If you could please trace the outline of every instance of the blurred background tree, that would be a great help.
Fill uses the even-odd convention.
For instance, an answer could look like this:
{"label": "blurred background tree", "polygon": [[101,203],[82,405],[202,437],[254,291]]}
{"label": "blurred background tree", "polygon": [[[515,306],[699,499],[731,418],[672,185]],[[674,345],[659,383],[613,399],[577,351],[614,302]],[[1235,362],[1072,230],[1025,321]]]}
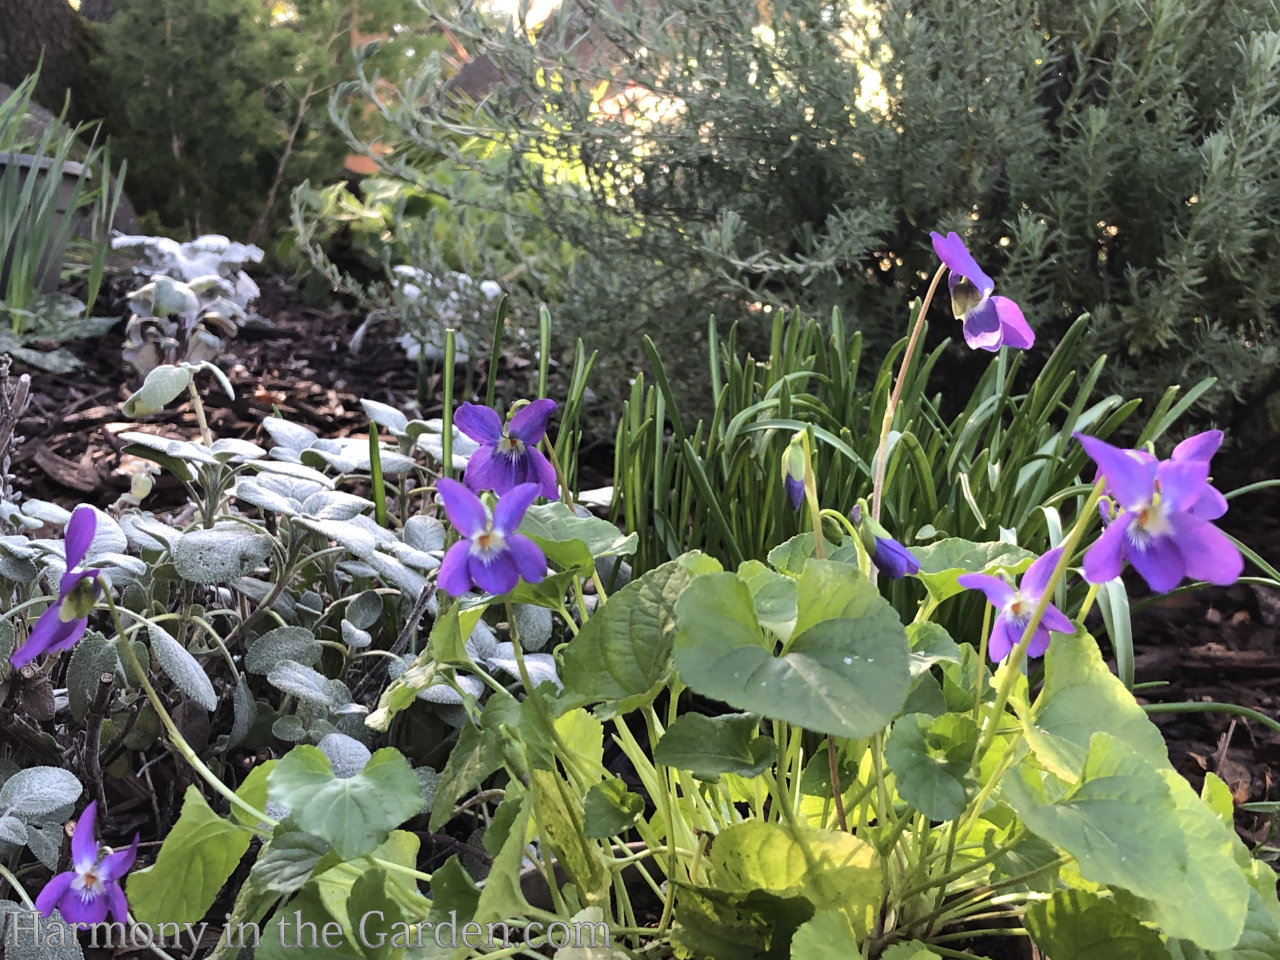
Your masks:
{"label": "blurred background tree", "polygon": [[118,0],[104,31],[101,64],[123,106],[125,125],[113,133],[130,163],[130,194],[138,208],[151,212],[153,224],[191,235],[214,230],[261,243],[286,219],[281,198],[307,177],[331,178],[340,172],[347,147],[328,122],[328,98],[336,84],[350,73],[352,46],[380,35],[386,36],[378,61],[394,69],[394,58],[404,46],[395,36],[400,19],[417,11],[411,0],[300,0],[291,3],[260,0],[204,0],[200,3],[174,3],[169,0]]}
{"label": "blurred background tree", "polygon": [[98,49],[98,40],[90,24],[67,3],[59,0],[0,0],[0,83],[15,88],[41,67],[34,99],[57,115],[70,93],[68,120],[77,123],[100,119],[110,112],[110,104],[99,74],[89,64]]}

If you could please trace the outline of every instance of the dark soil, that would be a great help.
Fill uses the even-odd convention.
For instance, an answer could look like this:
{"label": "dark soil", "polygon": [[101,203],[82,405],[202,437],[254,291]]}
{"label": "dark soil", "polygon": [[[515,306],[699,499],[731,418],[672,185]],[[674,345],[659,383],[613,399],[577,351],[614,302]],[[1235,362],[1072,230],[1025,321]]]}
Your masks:
{"label": "dark soil", "polygon": [[[283,283],[267,277],[257,310],[272,323],[265,329],[243,331],[219,363],[237,390],[235,399],[226,398],[211,381],[203,391],[213,433],[267,443],[259,422],[275,409],[329,438],[365,433],[369,426],[358,399],[368,398],[413,411],[419,380],[417,363],[407,360],[388,327],[374,328],[358,356],[348,346],[361,316],[341,307],[319,308],[301,304]],[[191,438],[199,432],[189,404],[141,421],[126,420],[118,406],[139,380],[120,360],[121,332],[71,346],[84,365],[70,375],[51,375],[32,370],[33,401],[18,431],[26,438],[12,464],[21,495],[73,505],[85,501],[105,508],[130,488],[130,473],[141,465],[122,451],[119,434],[133,429]],[[1250,707],[1272,717],[1280,716],[1280,590],[1244,583],[1225,589],[1210,589],[1162,597],[1134,615],[1137,682],[1166,684],[1141,692],[1148,702],[1226,703]],[[1212,711],[1156,716],[1167,740],[1173,764],[1198,790],[1207,771],[1227,782],[1237,803],[1280,800],[1280,736],[1253,720]],[[1266,424],[1246,418],[1236,428],[1216,467],[1218,487],[1225,490],[1280,475],[1280,447]],[[1269,489],[1235,499],[1223,526],[1272,563],[1280,562],[1280,493]],[[1275,844],[1270,817],[1241,814],[1237,829],[1250,847]],[[146,507],[160,513],[185,501],[182,486],[162,475]],[[528,371],[514,363],[501,371],[507,387],[522,390]],[[439,416],[439,383],[428,377],[430,403],[418,416]],[[607,483],[609,464],[600,463],[585,487]],[[139,813],[148,818],[150,803],[138,796]],[[603,437],[597,447],[607,449],[612,438]],[[1135,606],[1143,587],[1134,582]],[[1264,452],[1243,457],[1241,449]]]}

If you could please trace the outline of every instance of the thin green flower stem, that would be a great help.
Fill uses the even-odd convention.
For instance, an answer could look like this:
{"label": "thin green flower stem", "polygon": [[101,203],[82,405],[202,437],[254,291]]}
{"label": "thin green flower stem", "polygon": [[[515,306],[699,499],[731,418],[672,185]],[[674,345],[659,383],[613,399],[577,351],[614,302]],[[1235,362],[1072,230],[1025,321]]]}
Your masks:
{"label": "thin green flower stem", "polygon": [[532,701],[534,710],[540,721],[544,725],[567,769],[575,773],[583,785],[594,780],[594,772],[583,769],[581,756],[570,748],[561,735],[544,701],[537,695],[527,668],[511,602],[507,599],[504,603],[507,619],[508,631],[511,638],[514,656],[522,684],[525,688],[528,700]]}
{"label": "thin green flower stem", "polygon": [[601,603],[607,602],[608,598],[608,593],[604,586],[598,571],[593,564],[591,578],[596,590],[597,595]]}
{"label": "thin green flower stem", "polygon": [[911,836],[913,841],[904,849],[904,855],[909,866],[901,880],[911,879],[921,872],[932,851],[934,831],[928,818],[921,813],[917,813]]}
{"label": "thin green flower stem", "polygon": [[581,629],[573,619],[566,605],[561,601],[557,610],[571,634],[576,637]]}
{"label": "thin green flower stem", "polygon": [[453,478],[453,465],[452,461],[454,404],[455,404],[454,387],[456,349],[456,335],[453,328],[445,329],[444,364],[442,375],[443,401],[442,408],[441,453],[440,477]]}
{"label": "thin green flower stem", "polygon": [[941,918],[945,922],[961,918],[973,919],[973,915],[965,913],[964,909],[970,902],[987,898],[1003,889],[1024,884],[1042,874],[1060,868],[1075,858],[1068,856],[1062,856],[1053,861],[1042,865],[1017,877],[1009,878],[993,884],[984,884],[966,891],[950,903],[925,919]]}
{"label": "thin green flower stem", "polygon": [[827,749],[829,773],[836,816],[838,826],[841,832],[849,832],[848,824],[844,807],[839,772],[838,755],[834,737],[828,735],[827,742]]}
{"label": "thin green flower stem", "polygon": [[944,264],[939,266],[932,279],[909,337],[891,394],[887,404],[878,442],[873,483],[871,512],[874,520],[879,521],[886,464],[886,450],[896,409],[900,400],[906,377],[932,301],[938,285],[947,268]]}
{"label": "thin green flower stem", "polygon": [[[630,729],[624,721],[621,715],[617,715],[612,719],[615,730],[614,740],[632,764],[646,792],[652,797],[656,797],[662,789],[659,783],[659,774],[650,757],[639,745]],[[695,844],[695,839],[684,823],[686,835],[678,840],[688,844]],[[674,832],[673,825],[668,824],[669,835]]]}
{"label": "thin green flower stem", "polygon": [[575,594],[575,601],[579,611],[579,617],[584,626],[589,619],[590,615],[586,607],[585,597],[581,582],[579,578],[573,577],[573,586]]}
{"label": "thin green flower stem", "polygon": [[[661,886],[649,871],[644,863],[640,861],[632,862],[626,859],[612,861],[613,865],[621,864],[622,866],[634,869],[641,877],[656,897],[661,898],[665,896]],[[623,838],[616,836],[611,839],[614,844],[621,845],[625,844]],[[665,850],[665,847],[660,847],[659,850]]]}
{"label": "thin green flower stem", "polygon": [[[870,826],[870,814],[873,803],[871,796],[876,787],[872,776],[859,792],[857,799],[857,826],[853,832],[855,836],[865,836]],[[861,764],[858,771],[861,775]]]}
{"label": "thin green flower stem", "polygon": [[[666,892],[662,899],[663,905],[658,927],[660,932],[665,932],[673,919],[674,911],[674,903],[677,886],[676,881],[677,857],[675,844],[671,844],[668,851],[665,867],[668,880]],[[668,826],[668,837],[672,836],[671,825],[674,821],[675,811],[674,793],[675,787],[668,772],[662,776],[664,789],[659,793],[664,809],[663,814]]]}
{"label": "thin green flower stem", "polygon": [[996,401],[995,416],[992,417],[992,433],[991,440],[987,445],[988,449],[994,451],[999,449],[1004,407],[1003,401],[1007,369],[1007,348],[1001,346],[997,351],[996,373],[994,386]]}
{"label": "thin green flower stem", "polygon": [[998,671],[999,682],[989,724],[981,731],[979,746],[975,754],[975,763],[980,761],[995,734],[1007,706],[1008,700],[1025,658],[1027,649],[1052,599],[1057,585],[1065,574],[1086,526],[1091,523],[1096,515],[1095,508],[1103,493],[1105,480],[1100,479],[1078,514],[1076,521],[1062,545],[1063,550],[1018,643]]}
{"label": "thin green flower stem", "polygon": [[566,475],[559,462],[554,447],[545,435],[541,445],[546,452],[555,472],[562,502],[572,511],[574,506],[571,492],[568,485]]}
{"label": "thin green flower stem", "polygon": [[[536,861],[541,872],[556,911],[562,916],[569,913],[560,884],[559,885],[551,858],[545,855],[550,845],[544,844]],[[526,855],[531,852],[526,845]]]}
{"label": "thin green flower stem", "polygon": [[[785,720],[774,719],[772,723],[776,754],[776,768],[779,774],[785,774],[788,768],[789,732],[789,726]],[[770,782],[771,790],[774,795],[774,806],[786,807],[786,814],[780,809],[774,813],[775,819],[781,816],[794,815],[789,803],[789,795],[781,793],[778,789],[779,785],[775,776]]]}
{"label": "thin green flower stem", "polygon": [[822,514],[817,495],[816,478],[812,465],[812,448],[809,428],[803,432],[802,447],[804,455],[804,491],[814,535],[814,552],[817,559],[825,559],[825,544],[822,532]]}
{"label": "thin green flower stem", "polygon": [[844,514],[836,510],[829,508],[825,508],[821,510],[821,517],[832,519],[844,527],[852,539],[857,540],[857,532],[850,519]]}
{"label": "thin green flower stem", "polygon": [[1090,584],[1089,589],[1081,606],[1077,619],[1083,623],[1095,603],[1100,584]]}
{"label": "thin green flower stem", "polygon": [[879,731],[871,737],[871,753],[878,800],[880,808],[877,812],[879,820],[891,819],[895,826],[899,822],[893,811],[885,782],[883,753],[884,745],[884,731]]}
{"label": "thin green flower stem", "polygon": [[1010,740],[1004,753],[994,768],[991,776],[986,779],[974,800],[960,818],[958,828],[968,829],[973,822],[980,817],[988,799],[1015,759],[1020,745],[1020,739],[1015,737]]}
{"label": "thin green flower stem", "polygon": [[[186,622],[193,623],[209,636],[220,651],[233,674],[238,673],[238,668],[232,656],[220,637],[212,627],[202,618],[193,618]],[[119,608],[121,612],[128,615],[143,624],[150,623],[158,623],[168,620],[182,620],[181,616],[176,613],[166,613],[150,618],[144,616],[126,608]]]}
{"label": "thin green flower stem", "polygon": [[900,894],[900,900],[904,901],[921,894],[936,886],[945,887],[949,884],[986,865],[1013,849],[1023,840],[1027,833],[1026,828],[1019,828],[1006,843],[977,860],[933,878],[922,884],[908,888]]}
{"label": "thin green flower stem", "polygon": [[[864,802],[870,794],[875,788],[874,782],[869,781],[852,796],[849,806],[857,806],[861,805],[861,809],[865,810],[866,806]],[[860,830],[853,831],[855,835],[859,832],[864,832],[868,825],[865,817],[860,824]]]}
{"label": "thin green flower stem", "polygon": [[[891,835],[890,843],[895,845],[901,832],[902,821],[894,817],[885,782],[882,751],[883,743],[883,732],[878,732],[872,736],[870,745],[873,767],[873,774],[878,802],[877,817],[877,827],[881,825],[888,819],[892,819],[894,831]],[[879,858],[882,877],[882,889],[889,891],[892,887],[892,877],[890,871],[890,858],[882,852]],[[880,926],[884,919],[883,913],[877,917],[875,928],[876,936],[883,932]]]}
{"label": "thin green flower stem", "polygon": [[0,863],[0,878],[4,879],[14,890],[26,906],[33,911],[36,909],[34,903],[29,897],[25,889],[14,875],[5,867],[3,863]]}
{"label": "thin green flower stem", "polygon": [[1025,899],[1016,901],[1017,896],[1025,898],[1028,895],[1024,894],[1011,894],[1004,898],[1001,898],[1001,902],[1013,905],[1006,909],[988,909],[984,912],[974,912],[964,914],[958,918],[968,922],[974,922],[982,920],[999,920],[1022,916],[1025,909]]}
{"label": "thin green flower stem", "polygon": [[613,872],[611,879],[614,895],[621,909],[621,919],[624,925],[630,927],[638,926],[634,908],[632,903],[623,878],[621,872]]}
{"label": "thin green flower stem", "polygon": [[974,712],[973,717],[975,724],[979,724],[981,719],[981,711],[982,695],[984,691],[984,666],[987,660],[991,627],[991,619],[993,607],[991,604],[984,604],[984,611],[976,671]]}
{"label": "thin green flower stem", "polygon": [[43,601],[53,601],[57,599],[57,595],[40,595],[19,603],[0,614],[0,622],[6,620],[29,607],[37,605]]}
{"label": "thin green flower stem", "polygon": [[203,444],[207,447],[211,447],[213,443],[213,437],[207,422],[202,402],[195,386],[194,373],[189,375],[187,387],[200,431]]}
{"label": "thin green flower stem", "polygon": [[238,795],[204,764],[182,735],[147,676],[133,649],[108,585],[99,577],[112,619],[119,638],[118,646],[123,658],[132,670],[166,730],[174,747],[187,762],[211,787],[252,819],[267,825],[271,830],[278,826],[278,822],[250,804]]}
{"label": "thin green flower stem", "polygon": [[[677,862],[676,845],[674,834],[675,813],[678,800],[676,783],[672,779],[672,769],[668,767],[658,770],[655,766],[654,771],[660,779],[659,799],[663,808],[663,816],[667,825],[667,835],[669,840],[667,860],[664,866],[669,882],[667,893],[663,895],[663,909],[658,926],[665,931],[673,916]],[[650,744],[656,744],[661,738],[661,725],[652,704],[648,703],[642,711]],[[690,798],[694,807],[698,807],[698,797],[696,789],[690,792],[687,788],[685,792]],[[714,820],[708,807],[704,815],[709,824]]]}
{"label": "thin green flower stem", "polygon": [[899,846],[899,841],[909,825],[909,819],[904,817],[895,820],[890,831],[882,842],[878,846],[886,851],[891,851],[898,860],[899,868],[905,874],[914,872],[915,859]]}
{"label": "thin green flower stem", "polygon": [[[818,560],[825,559],[825,544],[822,529],[822,513],[816,493],[816,479],[812,466],[812,456],[810,440],[810,432],[805,430],[802,442],[805,460],[805,474],[804,489],[814,535],[815,555]],[[828,767],[838,826],[841,832],[849,832],[846,812],[844,808],[839,771],[838,755],[834,736],[828,734],[827,743]]]}
{"label": "thin green flower stem", "polygon": [[976,937],[988,936],[1025,937],[1031,935],[1024,927],[1007,927],[1005,928],[992,928],[960,931],[952,933],[935,936],[933,943],[938,943],[948,941],[972,939]]}
{"label": "thin green flower stem", "polygon": [[[953,868],[956,845],[960,832],[960,821],[952,821],[948,832],[946,850],[943,861],[943,875],[949,874]],[[931,916],[943,910],[943,905],[947,892],[947,885],[943,884],[938,887],[934,900],[934,913],[926,916]]]}
{"label": "thin green flower stem", "polygon": [[762,775],[765,779],[766,783],[774,797],[775,803],[778,807],[782,819],[792,828],[798,830],[799,826],[795,813],[789,802],[789,796],[783,789],[777,778],[767,769]]}
{"label": "thin green flower stem", "polygon": [[[677,847],[663,844],[654,848],[650,848],[622,857],[616,857],[611,861],[613,865],[620,865],[624,866],[636,864],[651,857],[656,859],[659,855],[673,851],[678,855],[689,857],[694,856],[695,850],[683,850]],[[614,841],[620,845],[624,845],[622,837],[613,837]]]}
{"label": "thin green flower stem", "polygon": [[1159,714],[1194,713],[1221,713],[1243,717],[1255,720],[1274,732],[1280,733],[1280,722],[1267,715],[1248,707],[1228,703],[1210,702],[1175,702],[1143,705],[1143,709],[1148,715]]}
{"label": "thin green flower stem", "polygon": [[941,945],[931,943],[928,949],[932,951],[947,960],[984,960],[974,954],[964,951],[951,949]]}
{"label": "thin green flower stem", "polygon": [[801,806],[801,779],[803,771],[804,754],[803,745],[804,730],[797,726],[790,727],[787,756],[789,761],[785,769],[787,778],[788,792],[793,810],[799,811]]}

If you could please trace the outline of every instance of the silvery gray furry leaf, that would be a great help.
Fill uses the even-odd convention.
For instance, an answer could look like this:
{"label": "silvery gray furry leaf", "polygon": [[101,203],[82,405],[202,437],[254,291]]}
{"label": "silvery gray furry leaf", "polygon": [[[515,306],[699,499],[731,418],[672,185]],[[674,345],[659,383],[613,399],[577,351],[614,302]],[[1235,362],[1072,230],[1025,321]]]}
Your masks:
{"label": "silvery gray furry leaf", "polygon": [[438,518],[416,515],[409,518],[405,523],[403,531],[404,542],[415,549],[424,552],[438,552],[444,549],[446,531],[444,525]]}
{"label": "silvery gray furry leaf", "polygon": [[311,631],[299,626],[276,627],[249,643],[244,662],[246,672],[257,674],[269,674],[273,666],[283,661],[292,661],[311,667],[320,659],[322,651],[319,642]]}
{"label": "silvery gray furry leaf", "polygon": [[552,634],[552,615],[549,609],[529,604],[515,604],[512,608],[515,628],[523,648],[527,650],[541,650],[549,640]]}
{"label": "silvery gray furry leaf", "polygon": [[373,640],[369,633],[356,627],[348,619],[343,619],[340,624],[341,633],[343,638],[343,642],[353,649],[364,649],[370,646]]}
{"label": "silvery gray furry leaf", "polygon": [[148,624],[148,632],[155,659],[164,672],[180,690],[205,709],[211,711],[217,708],[218,698],[206,671],[189,651],[175,638],[162,628],[154,624]]}
{"label": "silvery gray furry leaf", "polygon": [[317,743],[317,747],[324,753],[329,762],[335,777],[346,778],[356,775],[362,771],[372,755],[371,751],[356,739],[339,732],[335,732],[326,735]]}
{"label": "silvery gray furry leaf", "polygon": [[188,531],[176,545],[173,552],[173,562],[180,576],[189,581],[209,584],[226,582],[252,572],[270,556],[274,542],[272,537],[254,532],[236,522],[212,528]]}
{"label": "silvery gray furry leaf", "polygon": [[297,454],[317,441],[317,434],[309,428],[278,417],[269,417],[262,421],[263,427],[275,442],[277,446],[270,451],[271,456],[278,459],[296,459]]}
{"label": "silvery gray furry leaf", "polygon": [[83,790],[79,780],[67,770],[49,766],[35,766],[18,771],[0,786],[0,816],[13,815],[25,820],[44,817],[79,797]]}

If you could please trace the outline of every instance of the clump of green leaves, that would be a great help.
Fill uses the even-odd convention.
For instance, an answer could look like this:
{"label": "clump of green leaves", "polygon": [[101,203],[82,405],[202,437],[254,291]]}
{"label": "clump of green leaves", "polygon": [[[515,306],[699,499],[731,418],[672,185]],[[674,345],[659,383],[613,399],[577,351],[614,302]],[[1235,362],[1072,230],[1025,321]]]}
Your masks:
{"label": "clump of green leaves", "polygon": [[[76,366],[76,358],[65,350],[38,350],[31,345],[35,340],[58,343],[102,332],[114,323],[114,318],[89,317],[103,274],[107,249],[106,236],[120,198],[121,184],[112,178],[113,168],[109,151],[96,145],[85,151],[78,138],[92,131],[87,125],[69,129],[59,120],[34,133],[29,114],[31,96],[38,78],[33,74],[0,104],[0,349],[28,365],[62,373]],[[87,303],[56,291],[72,251],[87,260]]]}

